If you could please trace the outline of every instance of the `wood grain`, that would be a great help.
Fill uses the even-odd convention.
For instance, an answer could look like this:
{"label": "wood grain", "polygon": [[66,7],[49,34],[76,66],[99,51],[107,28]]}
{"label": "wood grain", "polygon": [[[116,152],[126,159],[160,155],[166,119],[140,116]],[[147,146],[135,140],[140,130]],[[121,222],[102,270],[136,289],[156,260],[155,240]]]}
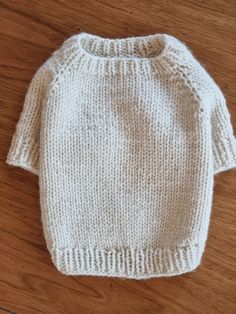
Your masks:
{"label": "wood grain", "polygon": [[140,281],[88,276],[67,277],[59,273],[52,264],[44,239],[41,225],[37,176],[17,167],[8,166],[5,161],[15,126],[22,108],[26,90],[35,71],[68,36],[83,31],[110,37],[121,37],[159,32],[169,33],[186,42],[198,59],[203,63],[224,92],[232,118],[232,124],[236,126],[236,91],[235,84],[236,62],[236,2],[231,0],[168,1],[100,0],[75,1],[69,0],[8,0],[1,1],[0,38],[1,42],[0,57],[1,62],[0,73],[0,132],[1,146],[0,165],[1,221],[0,244],[0,313],[13,312],[19,314],[32,314],[36,313],[55,314],[113,313],[117,314],[198,313],[217,313],[228,314],[236,312],[235,299],[235,260],[236,174],[235,170],[227,171],[215,177],[213,205],[207,245],[201,266],[194,272],[175,277]]}

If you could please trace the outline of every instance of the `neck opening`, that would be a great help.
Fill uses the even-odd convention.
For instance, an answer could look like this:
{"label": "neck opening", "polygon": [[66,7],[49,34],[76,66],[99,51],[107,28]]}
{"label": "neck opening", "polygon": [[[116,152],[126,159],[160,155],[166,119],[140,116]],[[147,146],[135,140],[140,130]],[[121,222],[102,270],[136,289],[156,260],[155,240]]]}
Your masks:
{"label": "neck opening", "polygon": [[130,60],[135,59],[136,61],[141,60],[157,59],[162,56],[164,52],[166,47],[165,34],[155,34],[140,36],[135,36],[119,38],[107,38],[100,36],[84,32],[79,34],[79,40],[80,48],[84,54],[91,58],[107,60]]}

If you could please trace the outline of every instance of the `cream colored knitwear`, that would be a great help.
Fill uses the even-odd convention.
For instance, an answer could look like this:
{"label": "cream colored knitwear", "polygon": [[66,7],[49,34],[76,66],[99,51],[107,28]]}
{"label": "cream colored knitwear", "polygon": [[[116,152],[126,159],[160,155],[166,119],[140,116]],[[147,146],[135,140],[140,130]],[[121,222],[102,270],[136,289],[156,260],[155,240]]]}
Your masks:
{"label": "cream colored knitwear", "polygon": [[66,275],[94,275],[141,279],[145,278],[177,275],[194,270],[200,264],[207,238],[212,203],[214,174],[236,167],[236,143],[231,122],[224,95],[216,83],[185,43],[169,34],[157,34],[119,38],[107,38],[83,32],[67,39],[42,65],[34,75],[25,98],[24,106],[6,160],[8,164],[19,166],[39,176],[40,200],[43,228],[48,250],[57,269]]}

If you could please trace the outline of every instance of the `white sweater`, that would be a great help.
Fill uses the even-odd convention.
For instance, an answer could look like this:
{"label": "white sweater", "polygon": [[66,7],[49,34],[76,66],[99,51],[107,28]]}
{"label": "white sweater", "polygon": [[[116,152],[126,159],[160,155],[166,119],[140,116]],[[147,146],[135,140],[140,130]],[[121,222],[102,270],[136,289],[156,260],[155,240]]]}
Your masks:
{"label": "white sweater", "polygon": [[83,32],[67,39],[42,65],[34,75],[25,98],[24,106],[15,131],[6,161],[10,165],[19,166],[39,176],[40,202],[44,235],[54,265],[61,273],[69,275],[97,275],[140,279],[177,275],[194,270],[200,264],[207,238],[212,203],[214,174],[236,167],[236,142],[224,95],[214,80],[197,60],[186,44],[169,34],[155,34],[122,38],[107,38]]}

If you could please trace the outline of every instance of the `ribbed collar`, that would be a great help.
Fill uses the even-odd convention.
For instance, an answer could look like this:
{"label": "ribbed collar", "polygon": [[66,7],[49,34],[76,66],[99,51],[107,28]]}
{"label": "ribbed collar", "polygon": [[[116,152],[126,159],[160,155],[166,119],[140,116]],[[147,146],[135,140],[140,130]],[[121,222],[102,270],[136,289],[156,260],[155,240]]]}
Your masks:
{"label": "ribbed collar", "polygon": [[108,75],[115,74],[140,74],[147,75],[155,73],[159,74],[163,74],[168,66],[168,55],[171,54],[171,47],[172,47],[180,42],[174,37],[165,33],[158,33],[140,36],[134,36],[119,38],[109,38],[85,32],[81,32],[81,33],[73,35],[64,42],[64,46],[72,46],[77,57],[77,66],[80,71],[92,72],[94,74]]}

